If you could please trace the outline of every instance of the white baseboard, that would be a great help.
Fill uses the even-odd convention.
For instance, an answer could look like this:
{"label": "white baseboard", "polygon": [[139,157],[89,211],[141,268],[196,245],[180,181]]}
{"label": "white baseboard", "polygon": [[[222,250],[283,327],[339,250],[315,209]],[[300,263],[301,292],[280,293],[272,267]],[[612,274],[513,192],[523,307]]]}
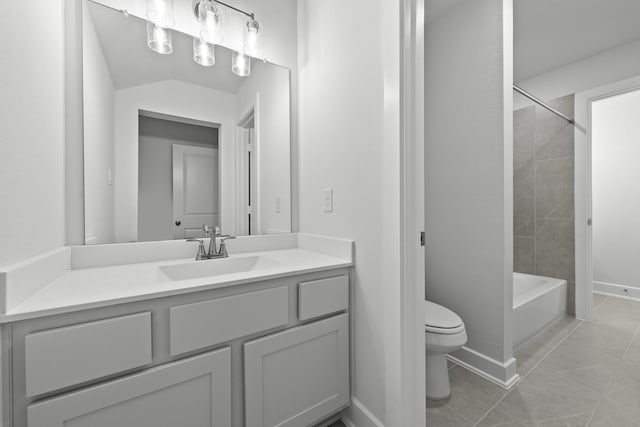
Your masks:
{"label": "white baseboard", "polygon": [[601,294],[609,295],[624,298],[636,300],[640,300],[640,288],[621,285],[603,282],[593,281],[593,292]]}
{"label": "white baseboard", "polygon": [[385,427],[383,423],[361,402],[357,398],[351,397],[351,406],[343,411],[342,412],[342,422],[348,427]]}
{"label": "white baseboard", "polygon": [[454,362],[499,386],[507,390],[511,388],[520,380],[520,376],[516,373],[516,359],[512,357],[509,361],[502,363],[470,348],[463,346],[461,350],[455,352],[455,355],[448,355],[447,358]]}

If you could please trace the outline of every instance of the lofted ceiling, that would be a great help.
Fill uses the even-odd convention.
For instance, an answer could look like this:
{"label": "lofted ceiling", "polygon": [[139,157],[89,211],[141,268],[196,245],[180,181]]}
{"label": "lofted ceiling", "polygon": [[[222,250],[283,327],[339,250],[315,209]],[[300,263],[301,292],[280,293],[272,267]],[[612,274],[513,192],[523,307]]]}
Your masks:
{"label": "lofted ceiling", "polygon": [[[589,57],[612,48],[640,39],[640,0],[514,0],[514,80],[518,82]],[[461,2],[475,0],[426,0],[425,12],[427,25],[445,15]]]}
{"label": "lofted ceiling", "polygon": [[514,0],[514,72],[516,81],[521,81],[562,66],[567,65],[620,45],[640,39],[640,0]]}

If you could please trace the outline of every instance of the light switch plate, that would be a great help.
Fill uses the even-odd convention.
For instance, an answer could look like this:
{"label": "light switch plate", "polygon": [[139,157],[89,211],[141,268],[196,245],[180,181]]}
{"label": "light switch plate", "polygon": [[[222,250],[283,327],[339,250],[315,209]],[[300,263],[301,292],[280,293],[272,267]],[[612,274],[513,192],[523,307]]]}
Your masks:
{"label": "light switch plate", "polygon": [[332,212],[333,210],[333,189],[331,188],[327,188],[323,190],[323,208],[324,212]]}
{"label": "light switch plate", "polygon": [[276,197],[275,200],[275,209],[276,213],[280,213],[281,211],[281,199],[280,197]]}

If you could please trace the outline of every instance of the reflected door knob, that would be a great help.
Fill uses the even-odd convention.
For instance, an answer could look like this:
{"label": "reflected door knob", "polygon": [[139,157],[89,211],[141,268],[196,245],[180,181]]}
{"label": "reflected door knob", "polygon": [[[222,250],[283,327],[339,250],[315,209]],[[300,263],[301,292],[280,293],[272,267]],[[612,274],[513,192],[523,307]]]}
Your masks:
{"label": "reflected door knob", "polygon": [[175,223],[176,226],[180,226],[181,225],[181,221],[180,220],[176,220]]}

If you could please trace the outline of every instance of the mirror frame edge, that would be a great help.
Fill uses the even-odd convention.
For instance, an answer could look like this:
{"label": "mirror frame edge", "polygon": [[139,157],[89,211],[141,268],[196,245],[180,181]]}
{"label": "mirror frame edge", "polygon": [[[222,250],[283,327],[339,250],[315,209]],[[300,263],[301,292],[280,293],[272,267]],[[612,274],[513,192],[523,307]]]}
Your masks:
{"label": "mirror frame edge", "polygon": [[64,5],[65,32],[64,37],[65,59],[65,77],[64,84],[65,106],[64,116],[65,132],[65,150],[64,154],[65,168],[64,176],[65,184],[65,246],[85,245],[84,192],[84,157],[83,92],[83,29],[82,25],[83,15],[83,0],[65,0]]}

